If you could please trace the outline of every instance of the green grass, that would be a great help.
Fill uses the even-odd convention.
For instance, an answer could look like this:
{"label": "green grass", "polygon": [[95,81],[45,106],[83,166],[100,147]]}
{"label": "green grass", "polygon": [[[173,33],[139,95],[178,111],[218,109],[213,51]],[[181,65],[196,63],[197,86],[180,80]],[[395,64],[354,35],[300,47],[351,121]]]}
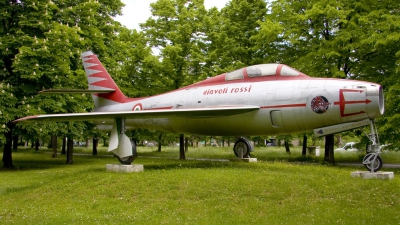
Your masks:
{"label": "green grass", "polygon": [[[47,149],[36,152],[32,150],[21,149],[13,154],[15,170],[0,170],[0,224],[121,224],[125,223],[148,224],[341,224],[398,224],[400,220],[400,194],[398,190],[400,183],[397,177],[399,169],[384,169],[395,172],[395,180],[364,180],[350,177],[350,172],[360,169],[351,167],[329,166],[318,163],[286,163],[301,156],[294,149],[291,156],[287,156],[283,149],[259,148],[254,154],[259,159],[259,163],[246,163],[190,160],[177,160],[178,148],[170,148],[161,153],[154,152],[155,149],[139,148],[139,154],[146,157],[139,157],[134,163],[144,165],[145,172],[125,174],[106,172],[104,164],[117,163],[116,159],[108,156],[102,148],[98,156],[84,155],[74,155],[74,165],[65,165],[65,155],[60,155],[53,160]],[[187,154],[187,158],[209,158],[216,155],[220,158],[233,158],[231,150],[220,148],[193,148]],[[86,153],[91,151],[77,148],[76,152]],[[318,158],[309,158],[309,160],[318,162]]]}
{"label": "green grass", "polygon": [[[320,156],[309,156],[303,157],[301,147],[291,147],[291,153],[289,156],[283,147],[256,147],[251,156],[263,161],[274,161],[279,160],[291,162],[300,162],[304,161],[313,162],[318,162],[322,163],[324,159],[324,149],[320,148]],[[190,148],[186,155],[187,158],[211,158],[230,159],[235,157],[232,150],[233,146],[229,147],[208,147]],[[175,158],[179,157],[179,147],[163,147],[161,152],[157,152],[157,147],[142,147],[138,149],[139,156],[166,157],[170,157]],[[335,161],[339,163],[342,162],[353,162],[360,163],[365,155],[365,152],[341,152],[335,151]],[[400,163],[400,153],[394,152],[385,152],[380,154],[385,164],[386,163]],[[86,150],[88,154],[91,151]],[[83,148],[82,151],[86,151]]]}

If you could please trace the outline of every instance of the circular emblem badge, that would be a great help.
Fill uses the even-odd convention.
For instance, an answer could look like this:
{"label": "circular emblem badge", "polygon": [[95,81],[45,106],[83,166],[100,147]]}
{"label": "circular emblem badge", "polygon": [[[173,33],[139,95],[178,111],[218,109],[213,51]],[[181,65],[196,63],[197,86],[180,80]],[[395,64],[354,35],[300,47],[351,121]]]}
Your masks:
{"label": "circular emblem badge", "polygon": [[138,110],[142,110],[142,104],[140,103],[136,104],[132,109],[134,111]]}
{"label": "circular emblem badge", "polygon": [[319,114],[326,113],[329,107],[330,103],[328,101],[326,97],[322,96],[315,96],[311,101],[311,109],[315,112]]}

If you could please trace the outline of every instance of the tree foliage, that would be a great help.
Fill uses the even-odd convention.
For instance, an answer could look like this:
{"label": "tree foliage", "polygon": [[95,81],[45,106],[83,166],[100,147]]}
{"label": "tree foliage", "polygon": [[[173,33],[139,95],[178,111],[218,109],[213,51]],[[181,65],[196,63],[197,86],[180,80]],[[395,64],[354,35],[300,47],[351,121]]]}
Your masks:
{"label": "tree foliage", "polygon": [[203,23],[203,19],[206,12],[204,5],[203,0],[160,0],[151,4],[152,16],[141,26],[147,38],[151,47],[159,50],[161,66],[161,72],[156,74],[158,78],[165,82],[166,90],[176,89],[197,81],[202,72],[202,64],[205,54],[204,48],[205,44],[203,38],[204,34]]}
{"label": "tree foliage", "polygon": [[[261,47],[269,48],[274,54],[265,56],[271,61],[285,63],[311,76],[324,77],[332,77],[370,81],[382,84],[386,95],[386,113],[384,117],[378,120],[382,141],[395,143],[395,135],[399,132],[397,124],[399,124],[397,109],[398,95],[398,85],[400,46],[400,36],[399,13],[396,1],[344,0],[337,1],[319,0],[294,1],[278,0],[271,3],[270,11],[265,22],[262,22],[260,31],[253,39]],[[265,44],[265,40],[272,41]]]}
{"label": "tree foliage", "polygon": [[[65,0],[59,1],[12,0],[0,2],[0,23],[0,67],[3,68],[0,73],[0,78],[2,85],[3,94],[9,94],[8,98],[2,99],[1,113],[2,131],[0,138],[3,142],[11,141],[4,139],[3,133],[9,131],[12,126],[11,121],[20,117],[41,113],[82,112],[92,108],[91,104],[86,96],[60,96],[56,97],[36,94],[39,90],[54,88],[87,88],[87,82],[81,64],[80,56],[81,52],[87,49],[91,49],[104,56],[108,56],[108,50],[113,48],[114,37],[120,25],[111,18],[121,12],[122,3],[118,1],[97,1],[89,0],[81,1]],[[46,127],[54,131],[59,126],[53,123],[45,125],[37,124],[23,127],[29,134],[40,136],[40,132],[36,132]],[[76,122],[74,128],[69,132],[80,134],[85,125]]]}

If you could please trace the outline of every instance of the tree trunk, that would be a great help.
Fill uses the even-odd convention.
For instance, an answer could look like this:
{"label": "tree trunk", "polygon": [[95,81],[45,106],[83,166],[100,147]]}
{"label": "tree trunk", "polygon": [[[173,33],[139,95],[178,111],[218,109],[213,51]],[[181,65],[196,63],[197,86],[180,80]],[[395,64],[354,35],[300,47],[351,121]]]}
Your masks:
{"label": "tree trunk", "polygon": [[92,154],[93,155],[97,155],[97,151],[98,143],[99,139],[95,137],[93,139]]}
{"label": "tree trunk", "polygon": [[65,155],[66,153],[66,147],[67,137],[65,137],[64,136],[63,141],[62,147],[61,154]]}
{"label": "tree trunk", "polygon": [[67,159],[66,164],[73,164],[73,140],[72,138],[68,138],[67,145]]}
{"label": "tree trunk", "polygon": [[52,135],[51,138],[51,143],[53,151],[52,156],[52,158],[56,158],[57,156],[57,135]]}
{"label": "tree trunk", "polygon": [[186,159],[185,157],[184,142],[184,134],[181,134],[180,137],[180,143],[179,147],[180,151],[180,158],[181,160],[185,160]]}
{"label": "tree trunk", "polygon": [[103,145],[106,147],[108,147],[107,139],[105,138],[103,138]]}
{"label": "tree trunk", "polygon": [[337,141],[336,142],[336,146],[339,147],[341,146],[342,141],[342,137],[339,133],[336,137]]}
{"label": "tree trunk", "polygon": [[162,146],[161,148],[162,144],[161,145],[162,141],[162,133],[160,133],[158,137],[158,150],[156,151],[161,152],[161,150]]}
{"label": "tree trunk", "polygon": [[302,156],[306,156],[307,144],[307,137],[304,133],[303,139],[302,154]]}
{"label": "tree trunk", "polygon": [[325,154],[324,161],[327,161],[328,163],[333,164],[335,163],[334,158],[334,135],[332,134],[325,136]]}
{"label": "tree trunk", "polygon": [[13,144],[12,149],[13,151],[17,151],[18,143],[18,135],[14,135],[13,138]]}
{"label": "tree trunk", "polygon": [[286,148],[286,153],[290,155],[291,154],[290,150],[289,143],[286,139],[284,142],[285,150]]}
{"label": "tree trunk", "polygon": [[188,150],[189,138],[187,137],[185,137],[185,143],[184,148],[185,146],[185,152],[188,152]]}
{"label": "tree trunk", "polygon": [[35,144],[35,151],[38,151],[39,149],[40,144],[40,140],[38,139],[36,139]]}
{"label": "tree trunk", "polygon": [[4,168],[14,168],[13,164],[12,163],[12,138],[12,130],[14,126],[14,125],[9,123],[8,125],[9,131],[4,134],[6,139],[6,140],[3,151],[3,157],[2,159]]}

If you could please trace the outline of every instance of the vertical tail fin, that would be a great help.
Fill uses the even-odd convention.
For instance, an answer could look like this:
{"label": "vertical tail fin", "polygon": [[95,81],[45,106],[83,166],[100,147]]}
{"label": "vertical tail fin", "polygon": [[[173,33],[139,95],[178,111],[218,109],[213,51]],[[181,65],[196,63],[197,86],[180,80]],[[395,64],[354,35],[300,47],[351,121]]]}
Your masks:
{"label": "vertical tail fin", "polygon": [[127,102],[130,101],[130,98],[126,97],[121,91],[97,57],[92,51],[87,51],[83,53],[82,52],[81,56],[86,75],[88,80],[89,90],[99,91],[98,93],[92,94],[92,97],[96,108],[101,106],[110,105]]}

